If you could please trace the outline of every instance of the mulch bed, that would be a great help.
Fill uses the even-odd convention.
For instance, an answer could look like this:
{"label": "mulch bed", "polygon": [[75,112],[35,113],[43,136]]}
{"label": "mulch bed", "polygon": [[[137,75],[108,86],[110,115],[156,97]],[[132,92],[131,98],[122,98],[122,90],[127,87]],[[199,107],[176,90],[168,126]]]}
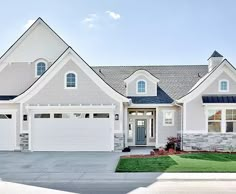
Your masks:
{"label": "mulch bed", "polygon": [[228,154],[226,153],[231,154],[236,154],[236,152],[229,152],[213,151],[176,151],[171,150],[171,151],[167,152],[169,151],[165,151],[157,152],[159,151],[154,152],[156,151],[151,151],[151,153],[149,154],[142,154],[130,155],[126,155],[119,157],[122,158],[155,158],[163,156],[174,155],[184,154],[197,153],[217,153]]}
{"label": "mulch bed", "polygon": [[177,151],[173,152],[164,151],[160,153],[161,152],[157,152],[151,151],[151,153],[150,154],[146,154],[126,155],[120,157],[122,158],[154,158],[164,156],[170,155],[174,155],[188,153],[190,152],[181,151]]}

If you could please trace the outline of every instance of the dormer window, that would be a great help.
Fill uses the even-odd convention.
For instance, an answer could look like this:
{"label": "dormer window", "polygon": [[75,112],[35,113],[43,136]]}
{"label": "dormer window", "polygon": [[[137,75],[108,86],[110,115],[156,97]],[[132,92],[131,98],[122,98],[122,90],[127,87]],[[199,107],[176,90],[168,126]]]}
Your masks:
{"label": "dormer window", "polygon": [[143,70],[138,70],[136,71],[124,80],[124,81],[126,88],[126,95],[129,96],[157,96],[157,88],[159,80],[159,79],[148,72],[149,71]]}
{"label": "dormer window", "polygon": [[40,77],[46,70],[47,68],[47,66],[46,62],[42,61],[38,61],[36,64],[35,70],[36,76],[36,77]]}
{"label": "dormer window", "polygon": [[148,91],[146,91],[147,89],[147,85],[145,80],[141,80],[137,81],[137,93],[140,94],[144,94]]}
{"label": "dormer window", "polygon": [[220,80],[219,83],[219,92],[228,92],[229,90],[229,81],[227,80]]}

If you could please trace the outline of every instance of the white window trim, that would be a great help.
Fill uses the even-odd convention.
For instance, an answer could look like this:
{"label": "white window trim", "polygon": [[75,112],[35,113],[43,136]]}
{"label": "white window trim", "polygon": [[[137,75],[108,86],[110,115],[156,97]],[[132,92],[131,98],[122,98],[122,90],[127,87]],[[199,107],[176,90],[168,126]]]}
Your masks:
{"label": "white window trim", "polygon": [[[64,78],[64,89],[69,89],[70,90],[77,89],[77,82],[78,76],[77,78],[77,73],[73,71],[69,71],[65,73]],[[71,73],[75,74],[75,87],[67,87],[67,75],[70,74]]]}
{"label": "white window trim", "polygon": [[[230,106],[226,107],[218,106],[216,107],[208,107],[205,109],[206,123],[206,133],[213,134],[236,134],[236,132],[226,132],[226,110],[229,109],[236,109],[236,106]],[[221,132],[208,132],[208,111],[211,110],[221,110],[222,112],[221,127]]]}
{"label": "white window trim", "polygon": [[[136,81],[136,94],[147,94],[147,81],[143,79],[140,79]],[[145,92],[138,92],[138,84],[140,81],[144,81],[145,85]]]}
{"label": "white window trim", "polygon": [[[223,79],[224,80],[219,80],[218,87],[219,92],[229,92],[229,80]],[[226,82],[227,84],[227,90],[221,90],[221,82]]]}
{"label": "white window trim", "polygon": [[[162,111],[163,115],[163,126],[174,126],[175,124],[175,110],[164,110]],[[165,113],[167,112],[171,112],[172,114],[172,124],[169,124],[165,123]]]}
{"label": "white window trim", "polygon": [[45,72],[48,68],[48,62],[46,60],[42,59],[38,60],[35,62],[35,77],[37,78],[41,76],[42,75],[37,75],[37,67],[38,63],[42,62],[45,63]]}

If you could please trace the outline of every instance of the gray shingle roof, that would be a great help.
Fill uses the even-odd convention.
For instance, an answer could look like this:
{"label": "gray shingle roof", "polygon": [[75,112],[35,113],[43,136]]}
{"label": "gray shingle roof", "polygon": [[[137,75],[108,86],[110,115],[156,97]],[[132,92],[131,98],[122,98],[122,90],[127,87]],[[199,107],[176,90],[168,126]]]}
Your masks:
{"label": "gray shingle roof", "polygon": [[157,87],[158,94],[156,95],[158,96],[141,96],[143,97],[135,96],[128,96],[128,98],[132,99],[132,103],[137,104],[164,104],[162,103],[166,104],[174,102],[172,101],[174,100],[161,89],[162,88]]}
{"label": "gray shingle roof", "polygon": [[158,85],[163,92],[159,93],[160,96],[150,98],[144,97],[132,97],[133,100],[138,103],[142,102],[144,103],[149,100],[151,102],[155,101],[155,103],[160,103],[164,101],[170,102],[172,98],[172,100],[178,99],[184,95],[194,86],[196,82],[208,72],[208,65],[172,65],[170,66],[100,66],[92,67],[102,79],[114,89],[125,96],[125,85],[124,80],[137,70],[141,69],[145,70],[149,72],[160,79]]}

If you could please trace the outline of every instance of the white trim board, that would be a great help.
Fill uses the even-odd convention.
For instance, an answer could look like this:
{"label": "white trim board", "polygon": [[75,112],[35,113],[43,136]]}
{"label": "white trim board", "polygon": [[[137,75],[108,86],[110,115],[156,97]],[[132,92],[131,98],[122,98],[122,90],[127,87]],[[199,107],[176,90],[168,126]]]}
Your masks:
{"label": "white trim board", "polygon": [[224,107],[228,107],[226,108],[231,107],[235,107],[236,109],[236,103],[203,103],[204,106],[215,108],[213,107],[222,107],[220,108]]}
{"label": "white trim board", "polygon": [[38,110],[43,111],[41,110],[52,111],[73,111],[77,110],[82,111],[95,111],[100,112],[106,110],[110,110],[114,111],[116,107],[115,105],[99,105],[83,106],[36,106],[28,105],[24,108],[26,108],[26,110],[32,110],[36,111]]}

